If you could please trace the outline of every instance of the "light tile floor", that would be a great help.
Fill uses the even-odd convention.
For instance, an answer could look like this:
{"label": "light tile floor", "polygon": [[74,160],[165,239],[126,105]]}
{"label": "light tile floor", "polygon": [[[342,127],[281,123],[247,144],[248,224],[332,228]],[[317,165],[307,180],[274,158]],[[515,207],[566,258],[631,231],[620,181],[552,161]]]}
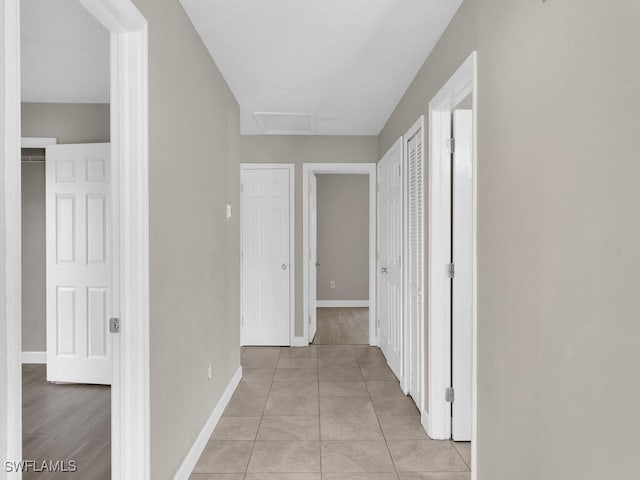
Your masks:
{"label": "light tile floor", "polygon": [[394,375],[388,368],[380,349],[368,346],[314,345],[302,348],[272,348],[258,347],[242,348],[243,379],[213,434],[194,471],[191,480],[469,480],[470,444],[429,440],[420,424],[419,412],[409,397],[404,396]]}

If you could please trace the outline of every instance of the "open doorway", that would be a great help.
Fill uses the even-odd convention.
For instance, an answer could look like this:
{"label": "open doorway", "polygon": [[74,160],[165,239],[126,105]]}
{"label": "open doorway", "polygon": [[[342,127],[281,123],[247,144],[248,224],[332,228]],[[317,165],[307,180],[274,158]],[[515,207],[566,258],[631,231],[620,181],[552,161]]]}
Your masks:
{"label": "open doorway", "polygon": [[310,194],[313,198],[310,202],[310,206],[316,205],[315,211],[310,210],[310,229],[311,255],[315,255],[316,277],[316,334],[311,343],[318,345],[369,345],[369,177],[362,174],[314,174],[310,177],[311,185]]}
{"label": "open doorway", "polygon": [[47,462],[58,462],[56,468],[62,472],[80,472],[83,478],[109,478],[111,474],[111,389],[113,362],[112,336],[109,331],[109,319],[117,315],[114,302],[113,227],[110,196],[110,34],[77,0],[23,0],[21,15],[21,87],[22,151],[21,158],[22,214],[22,458],[36,463],[33,472],[27,469],[22,476],[30,479]]}
{"label": "open doorway", "polygon": [[431,438],[451,440],[471,458],[472,478],[475,478],[476,392],[477,379],[476,356],[477,327],[476,304],[477,293],[476,268],[476,240],[477,222],[476,193],[477,171],[475,138],[477,125],[476,68],[476,56],[475,51],[451,77],[429,104],[429,209],[428,290],[430,298],[427,331],[427,360],[428,396],[424,407],[428,409],[425,425]]}
{"label": "open doorway", "polygon": [[[108,176],[110,181],[107,198],[92,203],[98,218],[107,219],[105,208],[111,207],[113,236],[105,231],[80,247],[81,235],[70,235],[78,250],[93,244],[92,255],[112,241],[113,253],[113,275],[117,277],[117,286],[112,292],[116,315],[129,323],[126,328],[112,336],[111,391],[102,396],[104,403],[96,402],[93,408],[102,415],[110,414],[106,399],[113,405],[110,422],[107,415],[106,425],[111,429],[110,445],[92,446],[92,457],[72,466],[69,458],[64,458],[65,442],[78,431],[68,424],[64,435],[49,440],[42,455],[46,462],[45,468],[23,450],[23,430],[29,428],[28,421],[23,422],[23,389],[22,358],[42,369],[43,351],[34,350],[22,357],[22,222],[21,99],[21,77],[31,82],[35,78],[19,71],[23,58],[28,59],[29,47],[21,42],[22,16],[47,11],[50,15],[43,21],[52,23],[57,33],[52,42],[62,39],[65,48],[55,50],[41,62],[50,67],[64,64],[61,51],[80,47],[70,42],[59,17],[66,10],[57,2],[0,0],[5,35],[0,40],[3,66],[0,70],[4,87],[1,91],[3,148],[0,152],[0,167],[3,172],[0,205],[4,213],[0,230],[0,287],[4,291],[0,298],[2,339],[0,343],[0,402],[3,406],[1,414],[0,450],[5,461],[4,471],[17,478],[38,475],[47,467],[51,474],[75,468],[81,478],[149,478],[148,365],[148,220],[147,181],[148,177],[146,21],[131,1],[99,0],[59,0],[83,9],[75,11],[90,15],[107,34],[107,85],[109,104],[108,135],[113,147],[104,161],[92,154],[85,157],[85,170],[76,169],[75,161],[69,158],[54,169],[56,180],[82,177],[86,181]],[[51,137],[32,139],[24,145],[37,150],[24,151],[27,162],[38,170],[37,162],[44,162],[45,179],[48,155],[41,150],[57,140],[55,132]],[[86,213],[68,197],[60,196],[67,212],[64,216],[67,233],[81,228],[78,215],[87,223]],[[107,308],[95,297],[106,297],[106,292],[93,291],[91,316],[104,319]],[[31,103],[46,105],[69,103],[69,98],[50,100],[32,98]],[[90,61],[85,57],[82,65],[70,72],[81,78]],[[100,416],[88,414],[80,428],[88,428]],[[52,80],[46,87],[48,94],[64,85]],[[73,301],[74,293],[59,287],[56,292]],[[96,471],[97,458],[106,459],[106,471]],[[94,355],[104,343],[91,335],[96,342],[91,345]],[[69,258],[70,250],[60,250],[58,259]],[[76,298],[88,305],[87,296],[78,291]],[[36,398],[46,398],[49,390],[42,388]],[[75,328],[79,323],[73,318],[67,325]],[[36,135],[50,135],[40,128]],[[68,353],[69,342],[60,349]],[[88,192],[84,199],[94,200]],[[58,126],[55,118],[47,121]],[[64,338],[78,338],[76,334]],[[109,197],[114,204],[107,205]],[[75,333],[83,334],[79,327]]]}
{"label": "open doorway", "polygon": [[376,230],[376,165],[364,164],[303,164],[303,268],[305,327],[305,335],[309,343],[342,345],[349,344],[377,345],[375,274]]}

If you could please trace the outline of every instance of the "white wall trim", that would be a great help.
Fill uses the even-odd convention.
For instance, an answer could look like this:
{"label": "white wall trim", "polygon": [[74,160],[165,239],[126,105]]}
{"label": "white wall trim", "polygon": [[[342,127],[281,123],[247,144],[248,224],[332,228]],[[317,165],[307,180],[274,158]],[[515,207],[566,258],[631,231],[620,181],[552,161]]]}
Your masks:
{"label": "white wall trim", "polygon": [[472,479],[476,479],[475,461],[477,414],[477,268],[476,240],[477,224],[477,87],[477,54],[473,52],[429,103],[429,203],[429,227],[428,276],[429,304],[428,308],[429,402],[426,424],[430,437],[436,439],[448,439],[451,435],[450,409],[445,399],[445,388],[450,385],[451,359],[451,338],[448,293],[450,288],[445,268],[450,247],[448,228],[450,184],[450,169],[443,166],[448,157],[446,150],[446,142],[451,136],[451,112],[468,94],[473,93],[473,132],[474,142],[472,155],[474,188],[473,195],[473,341],[472,431]]}
{"label": "white wall trim", "polygon": [[201,430],[174,477],[174,480],[188,480],[195,467],[200,456],[204,450],[211,436],[231,398],[242,378],[242,367],[239,367],[230,380],[222,395],[216,404],[204,426]]}
{"label": "white wall trim", "polygon": [[[144,480],[150,478],[149,389],[148,169],[148,127],[147,28],[145,19],[130,0],[80,0],[87,10],[111,32],[111,117],[113,225],[114,270],[119,270],[113,281],[120,286],[114,293],[114,311],[119,312],[122,323],[121,333],[114,337],[114,365],[112,391],[112,479],[117,480],[134,478]],[[21,404],[21,355],[20,192],[20,76],[20,0],[0,0],[2,25],[0,41],[1,80],[0,103],[2,110],[0,125],[3,149],[0,153],[1,187],[0,240],[0,328],[3,332],[0,353],[0,424],[5,425],[0,436],[0,458],[17,461],[22,457]],[[9,474],[1,468],[0,478],[21,478],[21,473]]]}
{"label": "white wall trim", "polygon": [[21,137],[21,148],[44,148],[48,146],[57,144],[57,138],[49,137]]}
{"label": "white wall trim", "polygon": [[[377,283],[376,274],[377,270],[376,259],[377,246],[376,241],[377,223],[376,193],[377,177],[377,163],[303,163],[303,259],[308,259],[310,246],[309,229],[309,202],[308,195],[310,174],[369,174],[369,310],[369,345],[378,345],[376,325],[376,287]],[[304,336],[310,343],[308,319],[310,301],[309,296],[309,267],[307,261],[303,261],[303,312]]]}
{"label": "white wall trim", "polygon": [[[294,347],[295,333],[295,266],[296,262],[295,245],[295,165],[292,163],[270,164],[250,163],[240,163],[241,172],[240,179],[242,182],[242,171],[252,169],[263,169],[267,170],[272,169],[286,169],[289,171],[290,215],[290,266],[289,270],[290,274],[290,328],[289,345]],[[243,278],[243,265],[241,259],[240,284],[240,298],[241,306],[240,313],[242,318],[243,292],[242,286]],[[240,248],[242,251],[243,240],[242,223],[241,221]],[[240,210],[242,216],[242,191],[241,196]],[[242,322],[240,317],[237,322]],[[242,331],[241,333],[241,344],[242,342]]]}
{"label": "white wall trim", "polygon": [[293,337],[292,341],[291,342],[291,347],[304,347],[309,345],[309,342],[308,342],[306,337]]}
{"label": "white wall trim", "polygon": [[368,308],[370,303],[369,300],[317,300],[315,305],[319,308]]}
{"label": "white wall trim", "polygon": [[[0,156],[0,178],[3,183],[0,189],[0,265],[0,385],[0,430],[0,458],[9,462],[22,459],[22,427],[21,320],[21,215],[20,122],[20,0],[0,0],[1,13],[0,42],[1,75],[0,86],[0,134],[2,138]],[[11,478],[20,479],[21,473],[8,474],[3,467],[0,471],[0,479]]]}
{"label": "white wall trim", "polygon": [[46,364],[47,360],[46,351],[23,351],[21,357],[22,364]]}

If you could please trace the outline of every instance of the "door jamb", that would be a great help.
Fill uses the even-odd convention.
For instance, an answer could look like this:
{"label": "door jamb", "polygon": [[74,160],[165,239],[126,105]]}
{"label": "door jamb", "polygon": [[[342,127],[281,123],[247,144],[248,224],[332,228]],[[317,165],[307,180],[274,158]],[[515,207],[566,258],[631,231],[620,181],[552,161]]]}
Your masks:
{"label": "door jamb", "polygon": [[[308,209],[309,205],[308,196],[309,178],[310,174],[365,174],[369,176],[369,345],[378,346],[376,322],[376,286],[377,282],[376,275],[376,254],[377,250],[376,241],[376,205],[377,163],[303,163],[303,259],[308,259],[310,246]],[[310,303],[309,294],[309,269],[307,261],[303,261],[303,336],[300,340],[300,345],[308,345],[312,339],[309,338],[309,332],[308,319]]]}
{"label": "door jamb", "polygon": [[445,397],[445,388],[449,386],[451,367],[450,345],[451,335],[449,319],[447,313],[449,307],[444,294],[448,280],[445,267],[449,261],[446,256],[447,247],[443,239],[442,233],[450,221],[446,219],[447,189],[443,188],[442,179],[447,177],[443,163],[448,157],[447,142],[451,136],[450,113],[469,93],[473,94],[473,142],[472,153],[473,175],[473,275],[473,329],[472,418],[472,479],[476,478],[475,462],[477,445],[476,439],[477,423],[477,210],[477,54],[475,50],[458,69],[429,103],[429,142],[430,146],[429,165],[429,234],[428,289],[429,306],[428,310],[429,402],[428,416],[426,428],[432,439],[448,439],[451,435],[450,413]]}
{"label": "door jamb", "polygon": [[[290,253],[289,258],[290,265],[289,269],[290,275],[290,294],[289,342],[290,346],[294,346],[296,337],[295,336],[295,266],[296,262],[295,249],[295,165],[292,163],[276,163],[272,164],[262,163],[242,163],[240,166],[240,180],[242,183],[242,172],[245,170],[260,170],[285,169],[289,171],[289,193],[290,197],[289,204],[290,211],[289,230]],[[243,257],[241,254],[240,279],[240,307],[241,319],[243,315],[242,309],[243,303],[242,294],[243,296]],[[240,248],[242,253],[243,239],[243,230],[241,221],[240,234]],[[241,219],[243,214],[242,193],[242,184],[241,191],[240,205]],[[241,332],[241,345],[242,343],[242,330]]]}
{"label": "door jamb", "polygon": [[[114,230],[114,269],[120,273],[114,279],[120,287],[114,294],[114,301],[122,321],[121,334],[114,337],[114,363],[112,391],[112,479],[136,478],[146,480],[150,477],[149,364],[148,124],[147,21],[130,0],[79,0],[87,10],[110,31],[111,95],[112,193]],[[20,461],[22,457],[21,326],[21,196],[20,151],[21,142],[20,67],[20,0],[0,0],[0,20],[2,24],[0,40],[0,60],[2,64],[0,84],[0,132],[3,148],[0,152],[0,222],[4,228],[0,240],[0,327],[3,333],[0,345],[0,423],[7,427],[0,436],[0,456],[8,461]],[[3,467],[0,478],[22,478],[21,472],[8,472]]]}

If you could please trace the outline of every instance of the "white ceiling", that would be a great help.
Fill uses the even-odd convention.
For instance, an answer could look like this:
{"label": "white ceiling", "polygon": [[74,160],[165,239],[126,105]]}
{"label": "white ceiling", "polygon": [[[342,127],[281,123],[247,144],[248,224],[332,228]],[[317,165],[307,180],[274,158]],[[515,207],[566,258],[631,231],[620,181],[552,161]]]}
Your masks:
{"label": "white ceiling", "polygon": [[[241,129],[243,134],[286,133],[288,124],[299,133],[311,133],[329,135],[377,135],[460,5],[461,0],[180,0],[241,106]],[[290,114],[279,118],[272,115],[254,115],[254,112],[278,112]]]}
{"label": "white ceiling", "polygon": [[21,57],[22,61],[21,70],[22,100],[26,102],[101,103],[109,103],[109,32],[76,0],[21,0],[21,30],[22,28]]}

